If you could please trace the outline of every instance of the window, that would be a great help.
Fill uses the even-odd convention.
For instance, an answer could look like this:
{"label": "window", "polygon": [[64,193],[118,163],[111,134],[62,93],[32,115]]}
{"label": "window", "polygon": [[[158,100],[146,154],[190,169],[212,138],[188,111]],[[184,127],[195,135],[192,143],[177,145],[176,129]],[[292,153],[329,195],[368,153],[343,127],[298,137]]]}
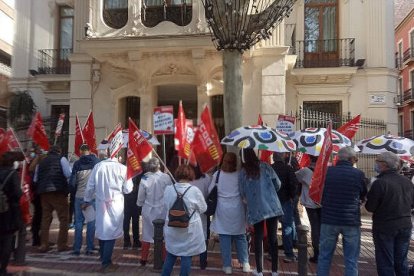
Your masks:
{"label": "window", "polygon": [[73,45],[73,29],[74,15],[74,11],[72,8],[65,6],[60,6],[59,9],[59,16],[60,14],[59,21],[59,49],[72,49]]}
{"label": "window", "polygon": [[403,136],[404,131],[403,126],[403,117],[401,114],[398,118],[398,130],[399,136]]}
{"label": "window", "polygon": [[106,24],[110,27],[115,29],[119,29],[123,27],[127,24],[128,18],[128,0],[102,0],[104,1],[103,10],[103,17],[105,24]]}
{"label": "window", "polygon": [[192,0],[143,0],[142,8],[143,20],[143,24],[147,27],[153,27],[157,25],[163,21],[169,21],[174,23],[180,26],[186,26],[191,22],[192,18]]}
{"label": "window", "polygon": [[414,87],[414,70],[412,71],[410,71],[410,77],[411,87],[410,87],[413,91]]}
{"label": "window", "polygon": [[140,98],[138,97],[131,96],[125,98],[125,119],[124,124],[125,128],[128,128],[128,121],[130,117],[135,123],[139,128],[140,126]]}
{"label": "window", "polygon": [[398,95],[402,96],[404,91],[403,90],[403,79],[401,76],[398,80]]}

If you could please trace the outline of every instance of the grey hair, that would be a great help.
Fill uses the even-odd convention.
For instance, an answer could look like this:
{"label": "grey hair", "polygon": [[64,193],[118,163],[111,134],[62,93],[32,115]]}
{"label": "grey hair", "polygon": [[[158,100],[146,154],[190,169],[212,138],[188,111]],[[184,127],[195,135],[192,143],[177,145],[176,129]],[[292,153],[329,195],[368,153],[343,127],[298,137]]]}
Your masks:
{"label": "grey hair", "polygon": [[343,161],[350,161],[351,158],[356,157],[356,153],[352,146],[347,146],[342,148],[338,151],[338,160]]}
{"label": "grey hair", "polygon": [[392,170],[398,170],[400,167],[400,158],[395,154],[391,152],[384,152],[379,155],[377,159],[378,160],[384,161],[384,163],[386,163],[388,168]]}
{"label": "grey hair", "polygon": [[158,159],[156,158],[150,158],[148,162],[146,163],[145,167],[147,171],[152,172],[157,172],[160,168],[160,163]]}

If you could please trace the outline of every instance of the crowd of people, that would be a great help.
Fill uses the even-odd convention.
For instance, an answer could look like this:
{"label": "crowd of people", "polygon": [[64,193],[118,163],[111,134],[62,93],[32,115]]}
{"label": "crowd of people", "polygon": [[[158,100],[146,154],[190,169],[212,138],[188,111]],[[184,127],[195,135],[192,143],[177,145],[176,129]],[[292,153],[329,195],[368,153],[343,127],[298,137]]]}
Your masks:
{"label": "crowd of people", "polygon": [[[140,249],[140,265],[147,266],[150,248],[154,241],[154,219],[165,219],[162,276],[171,275],[176,259],[180,258],[180,275],[190,275],[193,256],[199,256],[201,269],[206,269],[208,262],[207,247],[211,232],[217,233],[218,237],[224,274],[232,274],[232,243],[236,245],[237,257],[243,272],[251,272],[255,275],[263,275],[264,248],[268,250],[272,276],[278,276],[279,248],[277,234],[279,221],[282,227],[283,262],[290,263],[298,261],[294,249],[297,242],[296,227],[301,224],[298,209],[298,201],[304,207],[309,221],[313,254],[308,260],[317,264],[317,275],[328,276],[339,235],[341,235],[344,255],[344,275],[358,275],[358,264],[361,240],[361,205],[373,214],[373,236],[377,271],[379,275],[410,275],[407,258],[412,228],[411,211],[414,206],[414,186],[410,179],[400,174],[400,160],[398,156],[389,152],[378,155],[375,162],[376,180],[369,185],[364,173],[355,166],[358,160],[353,147],[346,147],[339,150],[335,166],[329,167],[326,176],[321,205],[317,204],[310,198],[309,190],[317,158],[312,156],[309,167],[300,168],[294,158],[286,153],[274,153],[272,165],[259,160],[255,151],[251,149],[242,149],[239,156],[231,152],[224,153],[220,166],[205,174],[201,173],[199,168],[188,165],[179,165],[172,176],[155,157],[143,163],[144,173],[137,177],[127,180],[126,167],[116,158],[97,158],[91,151],[86,144],[80,147],[81,157],[71,166],[58,147],[52,146],[46,155],[34,150],[27,154],[31,164],[27,167],[32,180],[33,219],[31,225],[32,245],[38,247],[38,252],[47,253],[50,249],[49,230],[55,210],[59,221],[57,248],[58,252],[69,251],[75,256],[99,254],[102,266],[99,272],[114,272],[119,266],[111,261],[116,239],[123,238],[124,249]],[[17,170],[15,154],[8,152],[0,157],[0,252],[1,267],[0,275],[7,275],[7,266],[12,252],[15,233],[21,233],[26,227],[21,218],[20,198],[22,194],[21,183]],[[172,211],[177,205],[180,198],[185,209],[186,222],[178,227],[170,223]],[[68,246],[68,235],[70,198],[73,202],[74,218],[74,241],[72,246]],[[212,216],[206,215],[208,198],[215,188],[217,193],[215,210]],[[86,224],[86,248],[82,251],[83,230]],[[249,261],[250,251],[254,253],[254,272]],[[140,237],[139,216],[143,217]],[[132,224],[132,240],[129,234]]]}

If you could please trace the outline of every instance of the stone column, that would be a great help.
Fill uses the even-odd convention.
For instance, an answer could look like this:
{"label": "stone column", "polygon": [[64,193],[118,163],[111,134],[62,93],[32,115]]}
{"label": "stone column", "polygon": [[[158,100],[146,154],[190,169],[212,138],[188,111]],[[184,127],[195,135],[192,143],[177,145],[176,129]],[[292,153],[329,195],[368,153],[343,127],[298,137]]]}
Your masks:
{"label": "stone column", "polygon": [[73,52],[79,52],[80,50],[80,46],[78,42],[79,41],[85,38],[85,29],[86,25],[89,21],[89,1],[87,0],[75,0],[74,9],[74,29],[73,27],[74,33],[73,32],[74,42],[74,47]]}
{"label": "stone column", "polygon": [[89,55],[83,54],[78,54],[74,53],[70,58],[71,64],[71,75],[70,98],[70,110],[69,133],[69,146],[68,151],[72,152],[74,148],[75,122],[76,112],[82,125],[85,122],[90,110],[93,110],[92,105],[92,90],[91,79],[92,63],[92,59]]}
{"label": "stone column", "polygon": [[[290,47],[282,46],[281,47],[263,48],[256,50],[252,53],[252,62],[256,72],[252,78],[250,85],[250,89],[246,94],[244,99],[245,113],[245,123],[256,123],[259,112],[265,122],[271,126],[274,127],[278,114],[286,114],[286,89],[285,56],[289,48]],[[254,106],[259,101],[259,109],[255,108]]]}

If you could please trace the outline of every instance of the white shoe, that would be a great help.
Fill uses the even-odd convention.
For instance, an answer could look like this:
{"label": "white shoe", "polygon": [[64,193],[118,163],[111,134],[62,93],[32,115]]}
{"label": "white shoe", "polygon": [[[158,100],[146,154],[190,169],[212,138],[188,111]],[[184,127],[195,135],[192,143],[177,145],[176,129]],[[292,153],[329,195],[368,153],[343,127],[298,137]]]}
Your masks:
{"label": "white shoe", "polygon": [[249,263],[243,263],[242,267],[242,271],[246,273],[249,272],[251,272],[251,269]]}
{"label": "white shoe", "polygon": [[275,276],[279,276],[278,272],[272,272],[272,274],[270,275]]}
{"label": "white shoe", "polygon": [[251,273],[255,276],[263,276],[263,273],[261,272],[257,272],[257,270],[255,270]]}
{"label": "white shoe", "polygon": [[228,275],[232,274],[232,267],[223,267],[223,270],[226,275]]}

